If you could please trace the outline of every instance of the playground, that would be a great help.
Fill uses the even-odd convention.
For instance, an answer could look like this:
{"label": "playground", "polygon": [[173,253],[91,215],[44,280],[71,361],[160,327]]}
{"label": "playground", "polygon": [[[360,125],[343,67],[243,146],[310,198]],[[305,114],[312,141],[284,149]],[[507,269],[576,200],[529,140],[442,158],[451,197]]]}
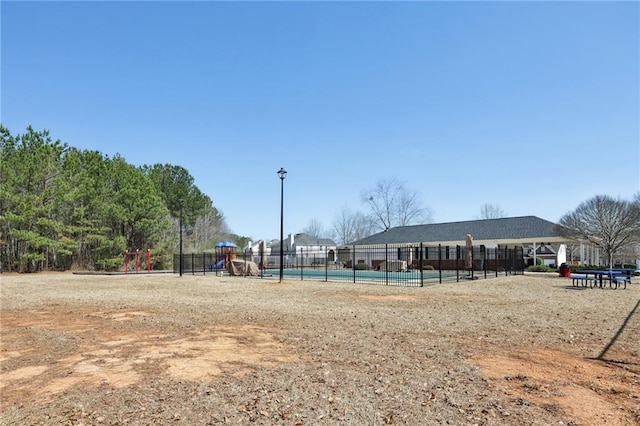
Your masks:
{"label": "playground", "polygon": [[570,279],[547,275],[522,275],[463,282],[449,282],[426,287],[396,287],[293,280],[283,281],[224,276],[156,274],[84,275],[54,273],[46,274],[1,274],[0,424],[292,424],[411,424],[576,425],[591,424],[628,425],[640,422],[640,287],[637,276],[626,291],[583,289],[572,286]]}
{"label": "playground", "polygon": [[141,252],[138,248],[134,251],[126,251],[124,254],[124,272],[127,273],[131,272],[140,273],[141,271],[141,265],[147,273],[150,273],[152,269],[152,254],[150,249]]}

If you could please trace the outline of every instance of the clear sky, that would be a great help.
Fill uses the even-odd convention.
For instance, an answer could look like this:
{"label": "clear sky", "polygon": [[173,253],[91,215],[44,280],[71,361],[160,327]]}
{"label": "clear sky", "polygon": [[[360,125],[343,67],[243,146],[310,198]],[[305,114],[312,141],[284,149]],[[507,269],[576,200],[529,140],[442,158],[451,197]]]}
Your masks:
{"label": "clear sky", "polygon": [[224,214],[232,232],[255,239],[278,238],[280,222],[280,183],[276,171],[282,166],[289,172],[284,183],[284,233],[301,232],[313,218],[329,229],[342,206],[367,212],[359,193],[381,179],[396,178],[420,193],[423,205],[432,209],[434,223],[477,219],[485,202],[499,206],[508,216],[535,215],[553,222],[596,194],[630,199],[640,188],[640,2],[21,2],[1,1],[1,120],[13,134],[22,133],[29,124],[72,146],[121,156],[134,165],[165,163],[183,166],[194,176],[196,184]]}

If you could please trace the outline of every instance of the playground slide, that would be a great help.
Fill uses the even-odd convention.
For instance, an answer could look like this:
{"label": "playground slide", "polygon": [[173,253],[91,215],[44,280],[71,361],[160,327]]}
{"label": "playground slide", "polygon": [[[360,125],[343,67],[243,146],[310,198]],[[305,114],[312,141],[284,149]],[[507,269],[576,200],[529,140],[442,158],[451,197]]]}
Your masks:
{"label": "playground slide", "polygon": [[224,266],[224,264],[225,260],[223,259],[213,264],[210,268],[210,270],[222,269]]}

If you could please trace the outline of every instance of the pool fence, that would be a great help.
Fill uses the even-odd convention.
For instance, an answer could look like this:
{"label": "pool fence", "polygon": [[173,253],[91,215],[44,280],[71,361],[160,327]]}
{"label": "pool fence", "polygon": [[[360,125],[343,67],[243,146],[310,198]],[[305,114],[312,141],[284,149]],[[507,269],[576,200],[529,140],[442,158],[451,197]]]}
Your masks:
{"label": "pool fence", "polygon": [[[284,251],[282,258],[283,278],[289,279],[333,281],[401,286],[421,286],[449,281],[454,281],[524,274],[525,264],[523,248],[519,247],[452,246],[418,244],[413,245],[357,246],[342,246],[336,249],[312,250],[303,248],[293,251]],[[258,253],[248,249],[232,252],[211,252],[182,254],[182,274],[192,274],[225,273],[227,261],[254,262],[258,267],[258,277],[268,279],[279,278],[281,260],[280,253]],[[173,258],[173,273],[180,273],[180,256],[176,253]]]}

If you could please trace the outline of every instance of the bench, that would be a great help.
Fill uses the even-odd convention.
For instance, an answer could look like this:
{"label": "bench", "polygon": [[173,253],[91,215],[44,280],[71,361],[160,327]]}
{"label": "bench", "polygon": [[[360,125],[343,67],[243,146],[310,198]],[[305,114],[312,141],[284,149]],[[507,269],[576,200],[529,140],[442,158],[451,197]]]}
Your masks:
{"label": "bench", "polygon": [[620,285],[624,285],[623,289],[626,289],[627,283],[630,283],[630,277],[620,275],[618,276],[614,276],[610,278],[610,288],[612,288],[617,289]]}
{"label": "bench", "polygon": [[572,285],[576,287],[580,286],[587,287],[590,283],[592,288],[593,287],[597,279],[585,276],[577,276],[571,275],[572,281]]}

